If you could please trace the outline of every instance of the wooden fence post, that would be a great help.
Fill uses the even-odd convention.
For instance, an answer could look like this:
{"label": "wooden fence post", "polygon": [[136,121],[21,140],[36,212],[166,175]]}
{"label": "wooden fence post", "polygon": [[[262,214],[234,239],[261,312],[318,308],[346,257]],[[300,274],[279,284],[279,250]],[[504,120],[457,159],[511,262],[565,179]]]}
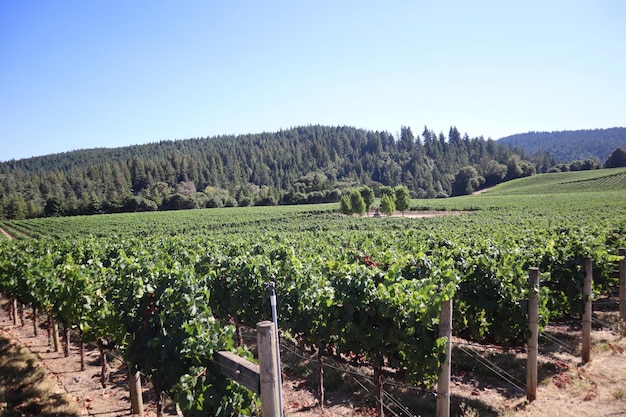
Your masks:
{"label": "wooden fence post", "polygon": [[261,396],[260,370],[258,364],[253,363],[246,359],[240,357],[233,352],[225,351],[218,351],[215,356],[214,360],[220,368],[221,373],[225,376],[233,380],[242,385],[256,394]]}
{"label": "wooden fence post", "polygon": [[538,364],[537,360],[538,354],[538,329],[539,307],[539,268],[531,267],[529,270],[528,282],[529,286],[528,312],[530,337],[527,341],[527,399],[530,403],[535,400],[536,396],[538,380]]}
{"label": "wooden fence post", "polygon": [[619,262],[619,318],[626,321],[626,248],[619,248],[619,254],[622,258]]}
{"label": "wooden fence post", "polygon": [[131,404],[131,414],[141,417],[145,416],[144,415],[144,410],[142,394],[141,379],[140,372],[138,371],[133,372],[134,368],[130,362],[127,363],[130,396]]}
{"label": "wooden fence post", "polygon": [[439,337],[446,337],[447,339],[445,350],[446,359],[441,368],[437,388],[437,417],[450,417],[450,386],[452,341],[451,343],[452,325],[452,315],[453,304],[452,299],[443,302],[441,309],[439,327]]}
{"label": "wooden fence post", "polygon": [[220,368],[221,374],[237,382],[257,394],[261,395],[263,416],[274,417],[281,417],[280,384],[276,337],[273,321],[264,321],[257,323],[258,364],[253,363],[246,359],[240,357],[232,352],[222,351],[216,352],[214,361]]}
{"label": "wooden fence post", "polygon": [[266,417],[281,417],[282,411],[280,408],[280,392],[278,372],[277,349],[276,338],[274,328],[274,323],[270,321],[257,322],[257,338],[259,362],[262,404],[262,414]]}
{"label": "wooden fence post", "polygon": [[592,291],[593,273],[592,269],[593,263],[592,258],[585,258],[584,262],[585,272],[585,276],[583,284],[583,296],[584,308],[583,321],[582,360],[584,364],[590,361],[591,344],[592,300],[593,296]]}

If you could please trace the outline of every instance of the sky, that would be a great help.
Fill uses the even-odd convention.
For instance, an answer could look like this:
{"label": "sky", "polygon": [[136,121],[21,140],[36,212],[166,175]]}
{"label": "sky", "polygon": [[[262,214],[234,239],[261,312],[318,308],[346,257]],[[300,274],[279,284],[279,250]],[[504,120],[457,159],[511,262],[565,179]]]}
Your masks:
{"label": "sky", "polygon": [[0,0],[0,161],[99,147],[117,147],[158,141],[277,131],[303,125],[344,125],[396,134],[406,125],[417,135],[427,128],[447,135],[451,125],[471,137],[498,138],[516,133],[621,127],[626,126],[626,2],[621,0],[481,1],[390,1],[349,0],[255,1],[65,0]]}

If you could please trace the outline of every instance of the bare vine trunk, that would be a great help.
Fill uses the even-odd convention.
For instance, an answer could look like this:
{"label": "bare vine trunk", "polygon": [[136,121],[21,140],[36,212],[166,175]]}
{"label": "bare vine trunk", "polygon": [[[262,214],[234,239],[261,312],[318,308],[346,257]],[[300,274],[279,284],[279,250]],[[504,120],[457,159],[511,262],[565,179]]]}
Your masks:
{"label": "bare vine trunk", "polygon": [[241,347],[244,345],[242,331],[242,327],[238,324],[236,324],[236,339],[237,347]]}
{"label": "bare vine trunk", "polygon": [[68,324],[64,322],[63,323],[63,345],[64,355],[65,357],[69,357],[70,349],[70,329]]}
{"label": "bare vine trunk", "polygon": [[38,335],[38,311],[34,304],[32,307],[33,313],[32,317],[33,319],[33,328],[34,336],[37,337]]}
{"label": "bare vine trunk", "polygon": [[19,303],[19,315],[21,324],[21,328],[25,326],[25,318],[24,305],[23,303]]}
{"label": "bare vine trunk", "polygon": [[49,314],[48,313],[47,320],[47,327],[48,347],[52,346],[52,325],[53,327],[52,320],[52,316]]}
{"label": "bare vine trunk", "polygon": [[324,372],[323,367],[324,361],[323,356],[322,349],[318,349],[318,370],[317,368],[319,385],[318,386],[318,391],[320,407],[322,410],[324,407]]}
{"label": "bare vine trunk", "polygon": [[164,411],[164,392],[162,391],[156,391],[155,395],[156,397],[156,411],[157,417],[163,417]]}
{"label": "bare vine trunk", "polygon": [[80,339],[79,343],[80,351],[80,370],[83,371],[85,370],[85,348],[83,340],[83,333],[81,329],[79,333],[80,335]]}
{"label": "bare vine trunk", "polygon": [[14,321],[13,322],[13,325],[17,325],[17,300],[15,299],[11,299],[11,303],[10,301],[11,306],[9,310],[10,320]]}
{"label": "bare vine trunk", "polygon": [[103,388],[105,388],[109,380],[109,368],[106,354],[106,350],[109,350],[110,348],[109,342],[103,339],[99,339],[97,344],[99,349],[101,365],[101,383]]}

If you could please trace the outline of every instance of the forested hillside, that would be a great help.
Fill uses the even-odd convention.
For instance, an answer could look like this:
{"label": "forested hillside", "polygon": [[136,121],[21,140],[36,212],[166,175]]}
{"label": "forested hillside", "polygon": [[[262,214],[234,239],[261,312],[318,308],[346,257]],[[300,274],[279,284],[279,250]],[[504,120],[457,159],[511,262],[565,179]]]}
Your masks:
{"label": "forested hillside", "polygon": [[524,149],[528,153],[533,154],[538,151],[547,152],[559,163],[569,163],[576,160],[596,159],[602,165],[617,147],[626,148],[626,128],[620,127],[615,128],[587,130],[544,132],[530,132],[501,138],[496,142]]}
{"label": "forested hillside", "polygon": [[447,136],[425,129],[421,135],[415,135],[409,127],[403,127],[398,138],[387,132],[370,131],[348,127],[317,126],[295,127],[279,132],[170,141],[111,149],[92,149],[0,163],[0,216],[7,218],[15,218],[128,211],[140,211],[229,206],[310,203],[339,201],[343,192],[357,186],[369,185],[376,193],[381,185],[408,187],[413,197],[432,198],[469,193],[483,186],[494,185],[501,181],[548,171],[555,162],[542,153],[528,154],[492,140],[462,136],[454,126]]}

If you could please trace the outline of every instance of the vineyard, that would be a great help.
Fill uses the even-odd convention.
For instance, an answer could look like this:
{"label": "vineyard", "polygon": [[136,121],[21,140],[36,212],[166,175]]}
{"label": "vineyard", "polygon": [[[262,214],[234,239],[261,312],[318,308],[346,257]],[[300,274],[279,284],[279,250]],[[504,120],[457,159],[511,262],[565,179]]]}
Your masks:
{"label": "vineyard", "polygon": [[167,393],[186,416],[256,414],[260,400],[246,389],[222,375],[214,362],[215,352],[227,350],[254,361],[253,349],[245,345],[242,331],[272,317],[267,288],[273,282],[278,299],[277,312],[282,336],[318,358],[320,373],[317,395],[323,398],[322,366],[327,359],[371,369],[377,394],[385,380],[429,390],[435,389],[447,339],[439,337],[439,314],[444,301],[454,299],[453,334],[470,342],[516,348],[527,343],[528,268],[540,269],[540,327],[559,319],[580,317],[584,300],[581,291],[585,258],[593,258],[593,289],[596,297],[610,295],[619,285],[613,271],[620,258],[618,248],[626,246],[626,169],[580,173],[549,174],[506,183],[483,195],[441,200],[414,200],[411,209],[463,212],[462,215],[421,219],[399,216],[384,218],[339,215],[337,205],[220,209],[5,221],[0,226],[15,238],[0,240],[0,294],[28,305],[60,324],[65,341],[73,328],[84,343],[99,342],[103,350],[115,346],[134,371],[140,371],[157,392]]}
{"label": "vineyard", "polygon": [[581,192],[606,191],[617,191],[626,189],[626,172],[622,169],[607,169],[605,170],[598,170],[584,171],[573,173],[555,173],[548,175],[541,175],[527,178],[522,181],[513,181],[501,184],[497,189],[495,193],[520,195],[529,193],[536,194],[573,193]]}

